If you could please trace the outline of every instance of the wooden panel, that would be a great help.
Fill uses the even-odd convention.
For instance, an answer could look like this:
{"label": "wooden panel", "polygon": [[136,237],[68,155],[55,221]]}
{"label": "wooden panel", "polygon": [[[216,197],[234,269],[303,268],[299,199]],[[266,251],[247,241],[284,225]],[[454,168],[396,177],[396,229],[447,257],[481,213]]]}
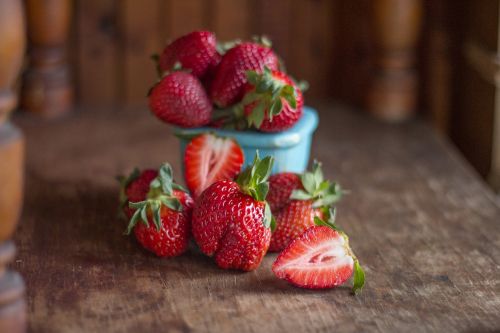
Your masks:
{"label": "wooden panel", "polygon": [[256,1],[255,10],[256,14],[253,18],[253,31],[257,34],[262,35],[266,35],[271,39],[275,50],[283,59],[286,66],[288,63],[293,56],[292,49],[294,53],[296,49],[292,47],[290,30],[293,24],[294,24],[291,19],[293,11],[292,10],[292,2],[289,0],[262,0]]}
{"label": "wooden panel", "polygon": [[455,92],[453,98],[453,112],[451,116],[451,136],[462,152],[483,176],[488,175],[491,165],[494,116],[495,108],[495,85],[480,75],[479,69],[471,61],[464,58],[467,43],[475,44],[486,52],[496,53],[497,47],[497,41],[499,1],[476,1],[474,2],[466,2],[462,24],[464,28],[464,33],[459,46],[460,58],[456,67]]}
{"label": "wooden panel", "polygon": [[292,23],[289,36],[291,47],[288,62],[289,72],[298,79],[310,81],[310,89],[307,94],[313,97],[324,96],[329,93],[332,81],[332,70],[331,66],[332,60],[333,40],[333,10],[334,2],[327,0],[304,1],[300,0],[295,0],[293,3],[293,10],[291,18]]}
{"label": "wooden panel", "polygon": [[123,83],[123,95],[125,103],[130,104],[146,104],[146,98],[148,90],[156,81],[157,76],[156,71],[156,67],[151,59],[151,55],[158,52],[161,48],[160,25],[160,9],[159,0],[144,0],[140,1],[132,0],[123,0],[121,3],[121,18],[123,50],[123,78],[119,80]]}
{"label": "wooden panel", "polygon": [[353,104],[360,106],[364,104],[366,92],[369,86],[369,78],[371,74],[373,66],[373,51],[370,16],[371,0],[359,0],[357,1],[339,1],[335,13],[336,22],[334,22],[337,35],[337,47],[333,64],[334,68],[333,73],[332,92],[335,97]]}
{"label": "wooden panel", "polygon": [[117,51],[119,47],[117,35],[116,17],[117,9],[115,0],[79,0],[76,5],[77,15],[76,22],[77,26],[78,54],[77,75],[78,79],[77,83],[78,95],[80,102],[87,105],[113,105],[118,99],[118,86],[119,60]]}
{"label": "wooden panel", "polygon": [[210,25],[221,41],[229,40],[237,38],[248,38],[251,34],[251,18],[248,14],[251,8],[250,5],[251,4],[250,0],[213,0],[212,3],[213,8],[211,10]]}
{"label": "wooden panel", "polygon": [[169,38],[175,38],[195,30],[207,29],[207,21],[208,17],[207,12],[207,8],[210,2],[203,0],[170,0],[168,5],[170,16],[169,14],[170,20],[166,22],[169,28],[168,33]]}

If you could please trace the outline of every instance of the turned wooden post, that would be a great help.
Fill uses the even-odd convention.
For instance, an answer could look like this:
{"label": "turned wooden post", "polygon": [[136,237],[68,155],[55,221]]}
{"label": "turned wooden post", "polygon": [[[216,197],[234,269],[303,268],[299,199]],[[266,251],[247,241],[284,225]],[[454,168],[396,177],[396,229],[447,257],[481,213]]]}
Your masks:
{"label": "turned wooden post", "polygon": [[417,104],[418,88],[417,75],[415,67],[416,49],[421,26],[422,6],[421,0],[373,0],[373,10],[375,58],[375,70],[372,77],[370,89],[368,95],[368,109],[377,117],[390,121],[401,121],[409,118],[414,114]]}
{"label": "turned wooden post", "polygon": [[70,23],[72,4],[71,0],[26,0],[27,26],[29,45],[29,67],[24,76],[21,105],[23,109],[49,117],[54,117],[68,112],[72,106],[74,93],[67,60],[67,45]]}
{"label": "turned wooden post", "polygon": [[22,200],[24,141],[20,131],[13,126],[8,120],[8,116],[17,104],[17,99],[13,87],[15,81],[19,73],[25,49],[25,38],[24,19],[22,0],[1,0],[0,5],[0,185],[0,332],[24,332],[26,328],[26,309],[24,297],[24,284],[20,275],[8,268],[8,264],[12,261],[15,255],[15,246],[11,239],[18,221]]}

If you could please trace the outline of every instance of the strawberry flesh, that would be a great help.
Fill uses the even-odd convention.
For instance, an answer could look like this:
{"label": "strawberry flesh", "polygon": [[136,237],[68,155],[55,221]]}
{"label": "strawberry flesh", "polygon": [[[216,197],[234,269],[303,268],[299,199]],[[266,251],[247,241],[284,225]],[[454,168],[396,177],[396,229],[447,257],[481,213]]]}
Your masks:
{"label": "strawberry flesh", "polygon": [[338,232],[327,226],[313,226],[308,229],[299,237],[292,241],[282,253],[277,258],[272,267],[273,272],[278,278],[283,279],[296,286],[309,289],[320,289],[336,287],[347,281],[353,273],[354,265],[354,259],[345,238]]}
{"label": "strawberry flesh", "polygon": [[235,140],[228,138],[223,138],[210,134],[203,134],[194,138],[186,147],[184,159],[186,184],[194,197],[199,196],[202,192],[206,188],[216,181],[226,179],[233,179],[240,171],[245,158],[242,150]]}

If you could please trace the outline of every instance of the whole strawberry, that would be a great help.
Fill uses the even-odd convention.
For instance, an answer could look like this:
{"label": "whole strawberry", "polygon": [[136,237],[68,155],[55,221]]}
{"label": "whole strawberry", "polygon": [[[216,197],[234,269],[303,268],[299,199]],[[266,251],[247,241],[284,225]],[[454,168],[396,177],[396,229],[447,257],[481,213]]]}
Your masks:
{"label": "whole strawberry", "polygon": [[217,43],[214,33],[207,31],[194,31],[175,40],[166,46],[159,58],[159,66],[162,72],[166,72],[171,71],[178,62],[185,69],[191,70],[192,74],[199,78],[205,77],[207,73],[217,66],[220,61],[221,57],[217,51],[216,47]]}
{"label": "whole strawberry", "polygon": [[146,249],[161,257],[173,257],[184,253],[187,249],[190,236],[190,224],[193,201],[187,192],[181,187],[173,182],[172,170],[169,164],[163,164],[159,170],[157,177],[150,182],[149,189],[144,199],[140,201],[129,201],[129,206],[133,211],[126,233],[129,234],[133,230],[137,241]]}
{"label": "whole strawberry", "polygon": [[282,172],[270,176],[269,181],[270,189],[268,194],[266,200],[269,204],[272,212],[277,212],[290,202],[290,197],[294,189],[303,189],[301,180],[299,175],[295,173],[289,172]]}
{"label": "whole strawberry", "polygon": [[212,106],[202,85],[198,78],[191,74],[183,71],[175,71],[164,76],[152,89],[149,95],[149,106],[151,111],[162,121],[175,125],[183,127],[197,127],[207,125],[210,121],[212,110]]}
{"label": "whole strawberry", "polygon": [[363,288],[365,281],[365,274],[349,245],[348,236],[334,224],[334,212],[329,212],[326,221],[315,217],[315,225],[310,227],[302,234],[291,242],[278,256],[272,267],[273,272],[278,278],[283,279],[296,286],[309,289],[319,289],[332,288],[343,284],[354,274],[352,292],[355,294]]}
{"label": "whole strawberry", "polygon": [[272,69],[278,69],[279,63],[278,58],[270,47],[257,43],[252,43],[248,42],[239,44],[227,51],[224,55],[216,70],[215,75],[210,87],[210,96],[212,101],[220,108],[224,108],[240,101],[244,93],[244,86],[247,81],[246,71],[251,70],[261,72],[266,66]]}
{"label": "whole strawberry", "polygon": [[276,225],[275,231],[273,232],[269,250],[274,252],[283,250],[290,242],[301,234],[308,228],[313,225],[315,217],[323,217],[325,211],[332,204],[340,199],[342,195],[342,191],[339,185],[324,179],[320,163],[314,161],[312,172],[307,172],[295,178],[289,173],[285,173],[273,175],[270,180],[270,188],[268,197]]}
{"label": "whole strawberry", "polygon": [[267,157],[261,160],[257,155],[253,165],[249,167],[238,176],[236,182],[231,180],[223,180],[216,182],[210,186],[198,197],[193,211],[192,228],[193,235],[202,252],[209,256],[213,256],[218,266],[225,269],[237,269],[248,271],[256,269],[260,264],[268,249],[271,236],[270,224],[272,219],[269,207],[264,200],[268,191],[268,185],[267,180],[273,164],[273,157]]}
{"label": "whole strawberry", "polygon": [[124,177],[122,176],[118,177],[121,186],[120,195],[120,206],[123,212],[128,220],[133,215],[134,210],[129,207],[128,204],[129,201],[133,202],[137,202],[145,200],[150,188],[150,184],[152,180],[156,178],[158,174],[157,170],[149,169],[140,171],[136,167],[128,177]]}
{"label": "whole strawberry", "polygon": [[275,70],[271,71],[267,66],[261,74],[255,71],[247,71],[248,82],[245,88],[245,95],[243,99],[244,113],[247,119],[249,126],[254,126],[258,129],[264,132],[274,132],[283,131],[293,126],[300,118],[303,112],[303,97],[302,92],[296,84],[285,73]]}

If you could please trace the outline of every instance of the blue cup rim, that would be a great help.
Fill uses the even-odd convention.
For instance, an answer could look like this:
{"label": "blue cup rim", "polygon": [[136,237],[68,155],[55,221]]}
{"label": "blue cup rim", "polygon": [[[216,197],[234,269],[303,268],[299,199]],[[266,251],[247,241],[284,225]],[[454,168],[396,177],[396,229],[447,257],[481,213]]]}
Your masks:
{"label": "blue cup rim", "polygon": [[304,136],[309,136],[317,129],[319,118],[316,110],[308,106],[304,106],[304,111],[300,120],[291,128],[285,131],[277,133],[265,133],[252,130],[250,131],[243,131],[220,129],[210,127],[188,128],[174,127],[174,134],[181,136],[190,136],[205,132],[213,132],[220,136],[235,138],[240,144],[244,142],[246,147],[254,147],[269,148],[294,146],[300,142]]}

